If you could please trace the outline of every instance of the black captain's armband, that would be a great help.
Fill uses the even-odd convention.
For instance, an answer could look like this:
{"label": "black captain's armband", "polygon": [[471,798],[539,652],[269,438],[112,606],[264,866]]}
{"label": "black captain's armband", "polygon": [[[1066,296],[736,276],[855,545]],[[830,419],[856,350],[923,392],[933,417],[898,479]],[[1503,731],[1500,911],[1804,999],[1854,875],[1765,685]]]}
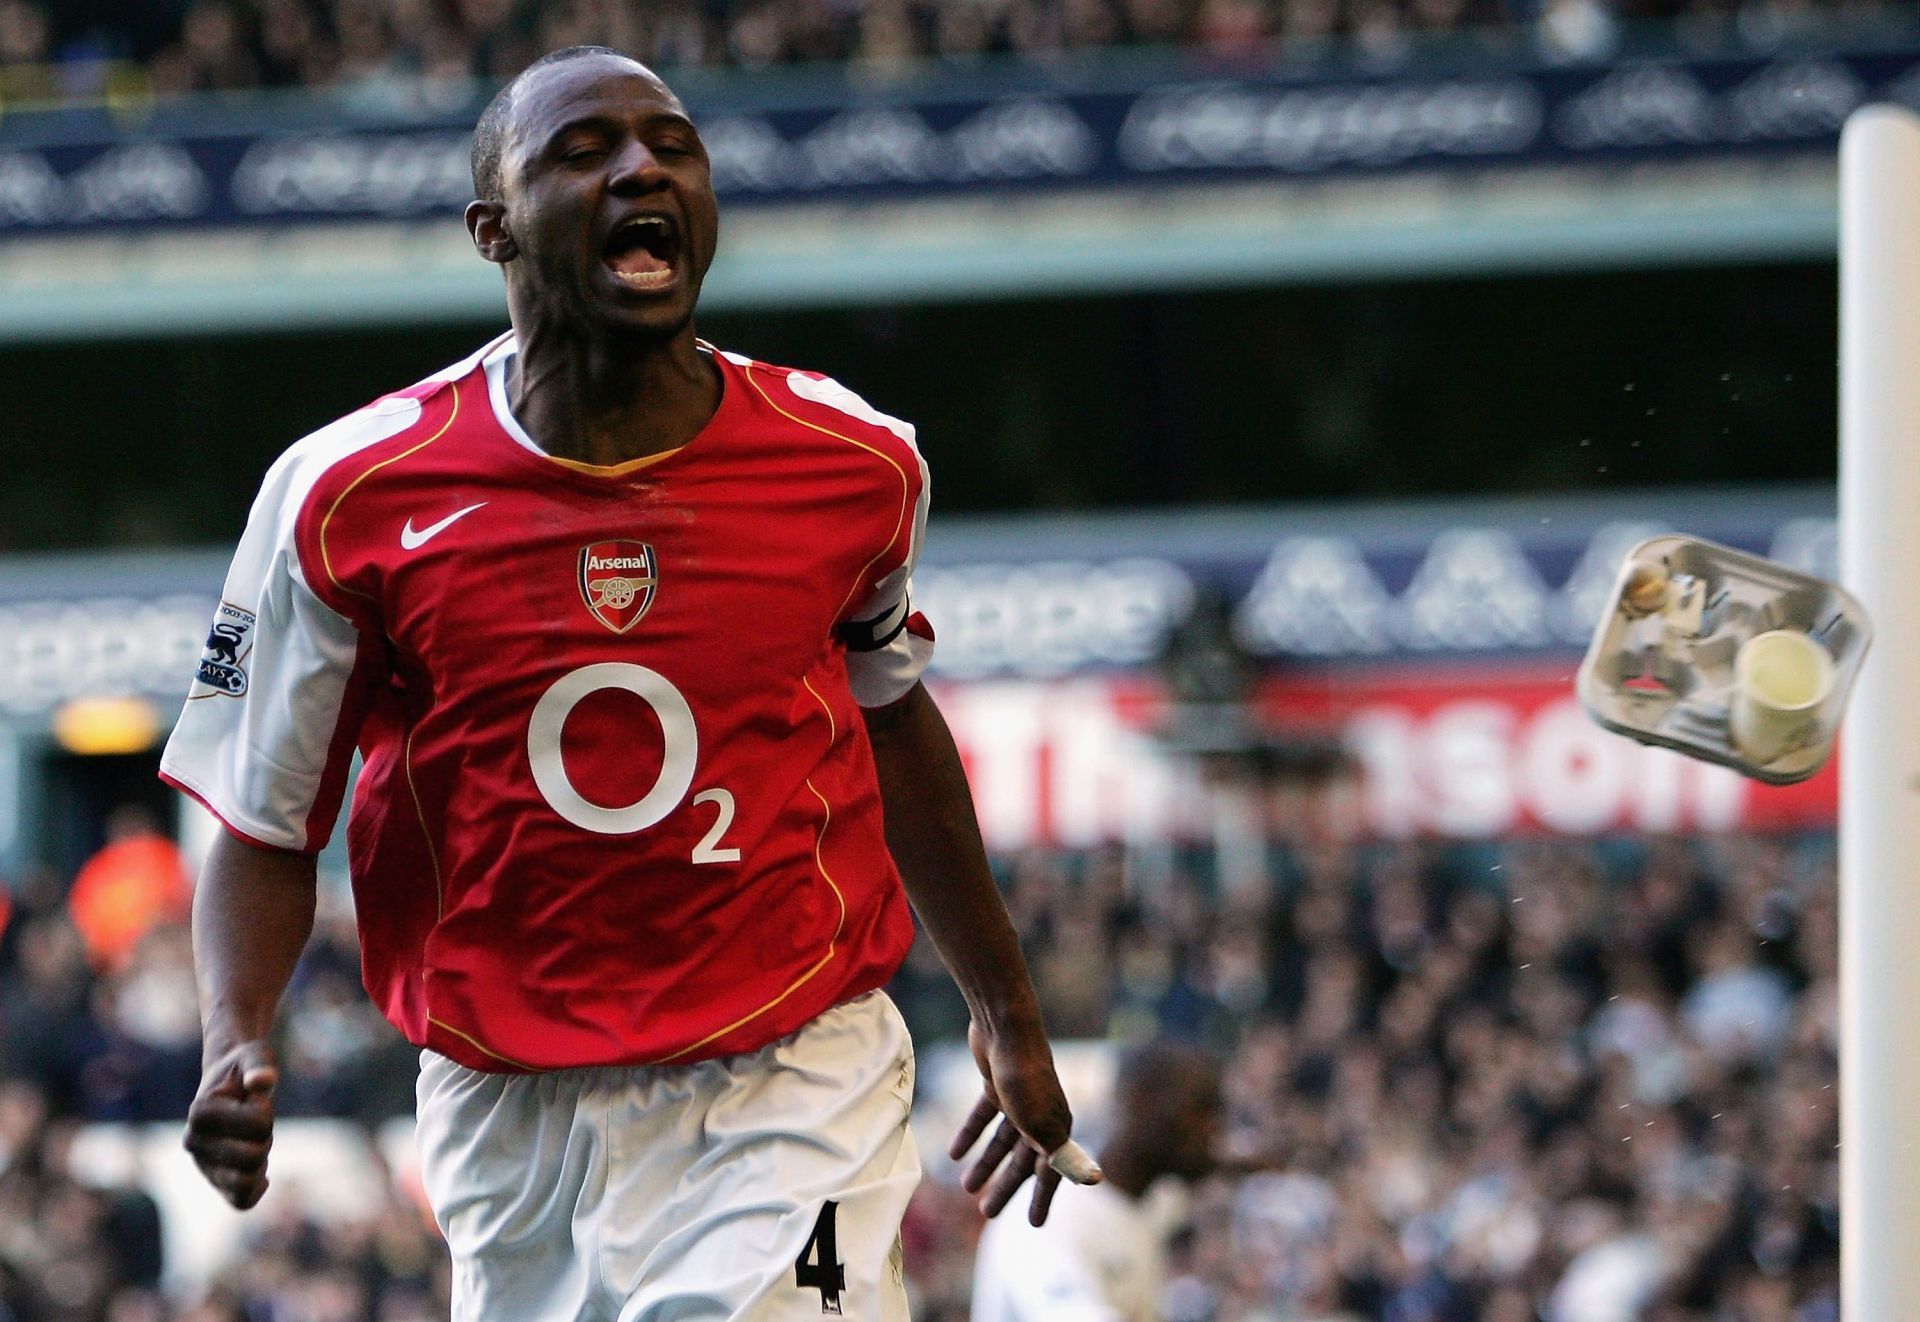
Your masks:
{"label": "black captain's armband", "polygon": [[813,1228],[812,1233],[795,1262],[796,1286],[801,1289],[814,1289],[820,1291],[822,1314],[839,1315],[843,1313],[841,1294],[845,1287],[845,1272],[838,1255],[836,1227],[837,1201],[826,1199]]}
{"label": "black captain's armband", "polygon": [[836,627],[836,634],[844,646],[851,652],[870,652],[885,649],[905,628],[912,611],[909,597],[904,594],[899,602],[890,610],[870,620],[845,622]]}

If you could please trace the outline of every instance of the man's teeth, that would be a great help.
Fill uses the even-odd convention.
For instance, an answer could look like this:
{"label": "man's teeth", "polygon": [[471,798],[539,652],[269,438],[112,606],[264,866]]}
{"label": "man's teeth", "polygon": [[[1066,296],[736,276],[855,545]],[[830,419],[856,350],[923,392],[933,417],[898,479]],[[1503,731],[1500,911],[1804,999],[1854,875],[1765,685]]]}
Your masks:
{"label": "man's teeth", "polygon": [[622,282],[637,290],[650,290],[662,288],[672,281],[675,262],[665,254],[671,250],[673,230],[662,218],[653,217],[627,223],[618,231],[614,245],[621,250],[606,258],[606,265]]}
{"label": "man's teeth", "polygon": [[661,286],[671,281],[673,274],[671,266],[657,270],[642,272],[631,272],[613,271],[617,278],[631,286],[644,288]]}

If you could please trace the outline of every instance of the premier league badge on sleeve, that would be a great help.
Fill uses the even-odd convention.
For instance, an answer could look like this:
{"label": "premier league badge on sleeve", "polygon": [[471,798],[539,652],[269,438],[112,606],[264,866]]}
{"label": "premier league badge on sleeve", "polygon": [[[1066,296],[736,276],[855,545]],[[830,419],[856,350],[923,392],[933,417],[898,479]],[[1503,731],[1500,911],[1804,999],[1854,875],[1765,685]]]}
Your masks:
{"label": "premier league badge on sleeve", "polygon": [[616,634],[624,634],[640,621],[652,604],[658,585],[657,555],[651,544],[632,541],[607,541],[586,546],[580,551],[578,581],[584,604],[596,620]]}
{"label": "premier league badge on sleeve", "polygon": [[248,681],[245,664],[251,649],[251,635],[256,622],[255,614],[222,601],[219,606],[195,676],[197,682],[227,696],[240,697],[247,693]]}

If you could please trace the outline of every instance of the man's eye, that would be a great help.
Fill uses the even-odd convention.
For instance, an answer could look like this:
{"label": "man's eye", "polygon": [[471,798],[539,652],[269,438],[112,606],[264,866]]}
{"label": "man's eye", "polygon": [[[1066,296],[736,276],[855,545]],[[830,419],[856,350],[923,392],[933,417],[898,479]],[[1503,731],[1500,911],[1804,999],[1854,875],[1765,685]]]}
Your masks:
{"label": "man's eye", "polygon": [[560,159],[565,162],[574,163],[592,160],[604,155],[604,148],[596,144],[583,144],[568,148],[563,152]]}
{"label": "man's eye", "polygon": [[683,157],[693,155],[693,150],[690,145],[675,141],[666,141],[655,145],[652,150],[656,156]]}

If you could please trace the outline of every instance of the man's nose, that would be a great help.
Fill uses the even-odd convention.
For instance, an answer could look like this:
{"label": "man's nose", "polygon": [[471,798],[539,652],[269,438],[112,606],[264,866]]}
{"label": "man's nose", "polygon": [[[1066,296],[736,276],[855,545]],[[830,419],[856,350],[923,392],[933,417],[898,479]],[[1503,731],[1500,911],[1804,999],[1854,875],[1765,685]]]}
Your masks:
{"label": "man's nose", "polygon": [[614,191],[627,194],[641,194],[665,187],[667,175],[660,161],[644,142],[631,138],[616,151],[611,164],[610,184]]}

